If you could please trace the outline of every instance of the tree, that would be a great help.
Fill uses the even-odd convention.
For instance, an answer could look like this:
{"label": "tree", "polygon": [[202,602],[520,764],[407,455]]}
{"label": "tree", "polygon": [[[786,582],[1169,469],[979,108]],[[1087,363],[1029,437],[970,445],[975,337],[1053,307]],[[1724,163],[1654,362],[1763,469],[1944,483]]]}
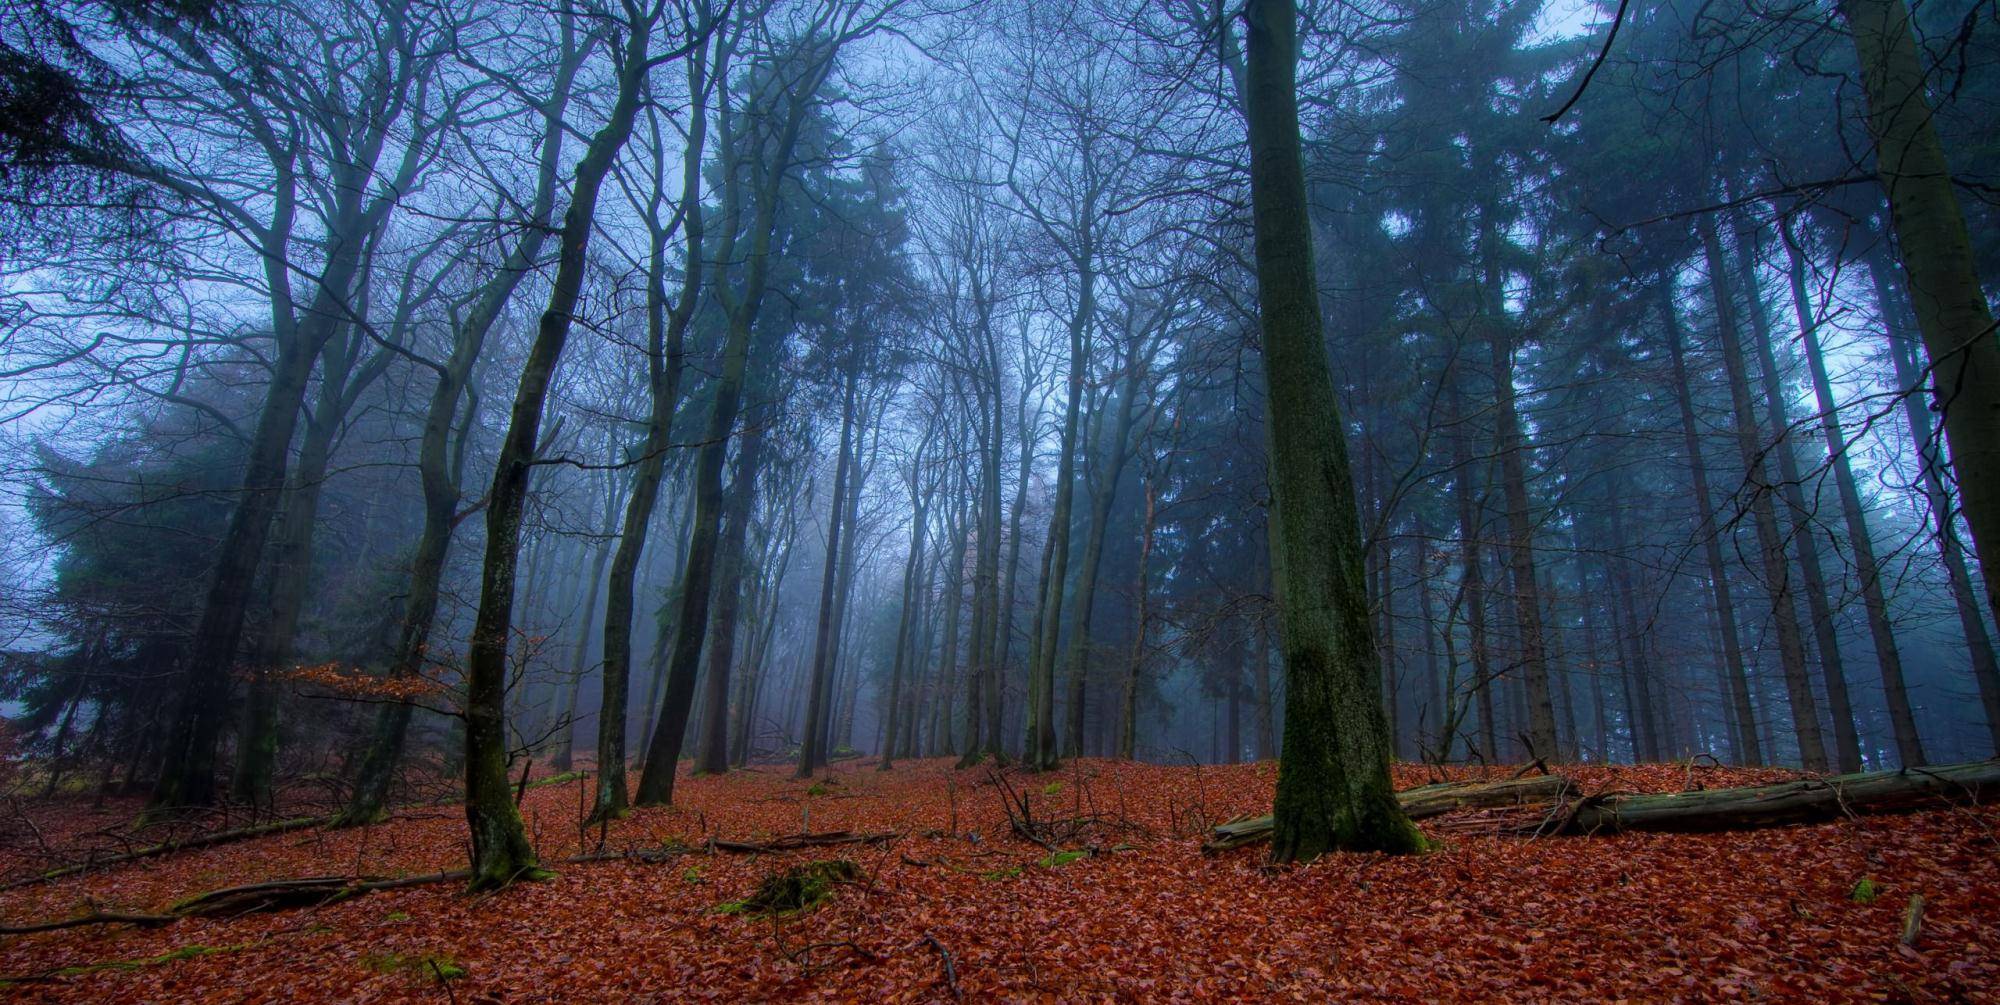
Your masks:
{"label": "tree", "polygon": [[1251,161],[1251,191],[1266,390],[1270,401],[1271,562],[1288,699],[1274,813],[1273,861],[1308,861],[1332,850],[1418,851],[1425,843],[1396,801],[1388,773],[1389,740],[1380,702],[1374,642],[1363,578],[1358,520],[1320,322],[1300,148],[1296,92],[1296,8],[1289,0],[1254,0],[1246,7],[1245,94]]}
{"label": "tree", "polygon": [[1926,77],[1911,29],[1911,15],[1903,0],[1843,0],[1840,8],[1850,30],[1859,63],[1881,183],[1886,192],[1907,278],[1909,294],[1931,363],[1933,403],[1941,414],[1965,514],[1986,579],[1988,611],[2000,609],[2000,532],[2000,338],[1973,259],[1971,241],[1926,94]]}
{"label": "tree", "polygon": [[519,879],[545,877],[523,829],[510,781],[504,704],[522,516],[547,392],[573,323],[601,187],[632,132],[648,73],[655,63],[678,57],[706,40],[706,23],[680,51],[656,57],[651,48],[662,8],[627,5],[615,102],[605,123],[592,138],[574,172],[559,241],[557,273],[518,387],[486,504],[487,541],[482,568],[479,610],[466,658],[465,740],[465,807],[471,838],[472,888],[500,887]]}

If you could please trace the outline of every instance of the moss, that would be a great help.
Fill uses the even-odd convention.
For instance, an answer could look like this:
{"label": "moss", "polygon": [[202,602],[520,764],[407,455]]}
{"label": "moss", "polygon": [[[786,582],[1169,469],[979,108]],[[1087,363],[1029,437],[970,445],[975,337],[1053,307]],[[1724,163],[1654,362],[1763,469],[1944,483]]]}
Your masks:
{"label": "moss", "polygon": [[1058,781],[1052,781],[1042,788],[1042,794],[1046,796],[1053,796],[1057,795],[1061,792],[1063,787],[1062,782]]}
{"label": "moss", "polygon": [[582,771],[569,771],[530,782],[527,786],[528,789],[536,789],[551,786],[559,785],[586,778],[589,773]]}
{"label": "moss", "polygon": [[685,883],[692,885],[698,885],[705,882],[705,877],[701,866],[694,866],[685,870],[682,877]]}
{"label": "moss", "polygon": [[1023,868],[1017,865],[1001,869],[993,870],[981,873],[981,877],[990,880],[997,880],[1017,878],[1023,873]]}
{"label": "moss", "polygon": [[827,795],[832,791],[830,786],[825,782],[816,782],[807,789],[805,795],[814,797]]}
{"label": "moss", "polygon": [[1089,856],[1088,850],[1067,850],[1055,852],[1041,860],[1039,864],[1044,868],[1056,868],[1070,864]]}
{"label": "moss", "polygon": [[391,952],[372,952],[363,956],[360,961],[364,967],[382,974],[402,974],[415,979],[429,980],[443,984],[466,976],[467,969],[448,954],[438,953],[403,954]]}
{"label": "moss", "polygon": [[782,872],[766,876],[747,898],[718,905],[716,909],[718,913],[738,913],[760,916],[791,914],[806,910],[830,898],[836,884],[860,880],[864,875],[859,867],[845,859],[816,861],[789,868]]}
{"label": "moss", "polygon": [[386,920],[392,922],[402,922],[411,920],[411,916],[405,912],[398,911],[389,913],[386,917]]}
{"label": "moss", "polygon": [[1854,885],[1849,896],[1853,902],[1860,904],[1871,904],[1878,899],[1880,892],[1879,886],[1871,876],[1863,876]]}
{"label": "moss", "polygon": [[[247,943],[213,946],[198,944],[183,946],[157,956],[82,964],[63,968],[40,976],[45,977],[63,977],[76,976],[101,971],[131,971],[214,954],[238,951],[248,948],[255,943]],[[17,982],[0,980],[0,988],[10,987]]]}

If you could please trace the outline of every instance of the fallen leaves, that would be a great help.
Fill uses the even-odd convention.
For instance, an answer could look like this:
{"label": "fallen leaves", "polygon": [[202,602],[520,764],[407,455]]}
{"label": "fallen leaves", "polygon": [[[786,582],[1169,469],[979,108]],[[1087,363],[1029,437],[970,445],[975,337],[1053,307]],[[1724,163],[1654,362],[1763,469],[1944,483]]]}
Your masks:
{"label": "fallen leaves", "polygon": [[[676,808],[641,811],[600,830],[579,826],[578,780],[529,789],[523,809],[545,861],[602,851],[604,860],[562,865],[555,879],[470,898],[452,884],[383,890],[300,912],[191,918],[163,928],[96,926],[0,938],[0,975],[42,976],[6,992],[19,1001],[302,1000],[615,1001],[629,1000],[1016,1001],[1122,1000],[1779,1000],[1988,999],[2000,993],[2000,857],[1993,808],[1958,809],[1746,833],[1530,840],[1451,822],[1481,811],[1457,811],[1423,824],[1443,849],[1422,856],[1337,855],[1303,868],[1267,871],[1255,849],[1203,857],[1187,819],[1210,825],[1267,807],[1274,766],[1176,767],[1086,761],[1049,780],[1009,774],[1017,818],[1024,798],[1037,821],[1089,818],[1119,844],[1099,855],[1080,844],[1056,851],[1015,834],[994,781],[941,760],[906,763],[888,774],[851,762],[836,767],[840,799],[824,799],[777,769],[680,780]],[[74,916],[87,908],[152,913],[208,889],[314,875],[414,876],[463,866],[463,819],[445,811],[349,831],[298,830],[147,858],[0,894],[0,918],[12,924]],[[902,837],[841,847],[863,876],[808,910],[762,917],[716,913],[714,904],[828,852],[798,836],[809,803],[812,832]],[[1592,791],[1662,792],[1784,781],[1785,771],[1651,765],[1564,769]],[[1400,786],[1506,776],[1508,772],[1397,767]],[[1921,939],[1903,945],[1907,904],[1922,895]],[[673,867],[644,864],[644,849],[684,848]],[[0,856],[7,875],[31,872],[40,859]],[[1880,894],[1871,904],[1851,898],[1864,876]],[[749,854],[705,854],[711,843],[753,846]],[[48,819],[47,834],[77,834],[79,828]],[[448,961],[448,966],[386,966],[383,961]]]}

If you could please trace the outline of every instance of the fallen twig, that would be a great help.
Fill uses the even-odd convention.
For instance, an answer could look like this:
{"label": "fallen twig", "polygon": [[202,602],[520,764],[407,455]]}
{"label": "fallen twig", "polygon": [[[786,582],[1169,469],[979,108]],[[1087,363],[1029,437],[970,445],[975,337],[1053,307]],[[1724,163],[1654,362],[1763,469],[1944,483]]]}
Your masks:
{"label": "fallen twig", "polygon": [[108,856],[93,856],[87,860],[0,884],[0,892],[45,882],[97,868],[183,851],[211,847],[221,844],[304,829],[327,823],[328,817],[307,817],[290,819],[214,832],[187,838],[168,841]]}
{"label": "fallen twig", "polygon": [[947,988],[955,1001],[963,1001],[963,993],[959,985],[953,955],[932,933],[926,932],[919,941],[927,944],[936,950],[940,956],[943,970],[943,977]]}

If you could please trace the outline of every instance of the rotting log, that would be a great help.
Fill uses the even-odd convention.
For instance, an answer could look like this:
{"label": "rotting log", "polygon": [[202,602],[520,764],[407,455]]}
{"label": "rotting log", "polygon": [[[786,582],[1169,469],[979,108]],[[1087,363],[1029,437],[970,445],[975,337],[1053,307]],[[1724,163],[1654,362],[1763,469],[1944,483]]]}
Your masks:
{"label": "rotting log", "polygon": [[179,915],[166,915],[103,910],[93,905],[85,914],[58,920],[20,925],[0,924],[0,934],[8,935],[29,934],[100,924],[128,924],[141,927],[151,927],[170,923],[179,920]]}
{"label": "rotting log", "polygon": [[[1460,809],[1555,802],[1568,792],[1576,791],[1576,783],[1561,775],[1542,775],[1487,782],[1436,783],[1397,792],[1397,797],[1406,815],[1413,820],[1429,818]],[[1204,852],[1217,852],[1269,840],[1272,828],[1272,816],[1266,815],[1232,821],[1214,827],[1203,845]]]}
{"label": "rotting log", "polygon": [[175,917],[192,917],[244,914],[298,907],[318,907],[366,893],[469,879],[473,875],[468,869],[400,877],[321,876],[260,882],[208,891],[176,903],[171,910]]}
{"label": "rotting log", "polygon": [[[204,891],[175,903],[167,914],[147,914],[93,906],[87,914],[60,920],[13,925],[0,923],[0,935],[20,934],[102,924],[165,925],[184,918],[245,914],[324,906],[364,894],[411,887],[469,880],[473,875],[469,869],[395,877],[339,875],[316,876],[271,880]],[[705,846],[668,845],[659,847],[587,852],[560,860],[562,864],[614,862],[661,864],[683,855],[709,852],[762,853],[849,844],[876,844],[900,838],[901,833],[836,831],[788,835],[765,842],[712,840]]]}
{"label": "rotting log", "polygon": [[[1460,809],[1552,802],[1558,804],[1547,818],[1521,831],[1538,834],[1590,835],[1635,831],[1672,832],[1715,832],[1825,822],[1853,816],[1906,812],[1980,803],[2000,796],[2000,758],[1958,764],[1855,773],[1757,786],[1659,794],[1609,793],[1581,796],[1574,782],[1559,776],[1530,777],[1490,783],[1450,783],[1424,786],[1397,793],[1410,818],[1423,819]],[[1265,816],[1234,821],[1215,827],[1202,847],[1212,853],[1269,840],[1272,818]]]}
{"label": "rotting log", "polygon": [[736,841],[721,839],[710,840],[709,844],[715,850],[747,854],[777,852],[804,848],[851,844],[874,844],[896,839],[902,835],[895,832],[863,833],[837,831],[816,833],[802,833],[780,837],[767,842]]}
{"label": "rotting log", "polygon": [[1978,803],[2000,795],[2000,758],[1958,764],[1856,773],[1758,786],[1662,794],[1603,794],[1587,797],[1560,809],[1541,829],[1542,833],[1593,834],[1632,831],[1673,832],[1714,832],[1825,822],[1852,816],[1915,811]]}

